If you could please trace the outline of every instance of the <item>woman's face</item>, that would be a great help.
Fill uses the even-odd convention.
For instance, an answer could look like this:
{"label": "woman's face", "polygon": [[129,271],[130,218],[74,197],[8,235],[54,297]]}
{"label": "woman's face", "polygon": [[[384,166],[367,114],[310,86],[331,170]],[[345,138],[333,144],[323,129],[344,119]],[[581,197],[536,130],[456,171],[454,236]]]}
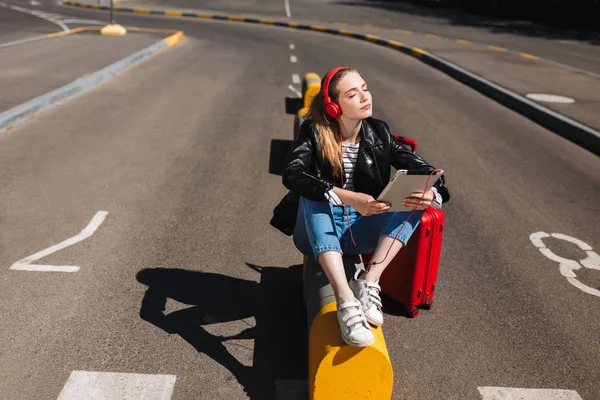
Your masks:
{"label": "woman's face", "polygon": [[370,117],[372,114],[372,98],[371,94],[368,90],[367,85],[361,75],[356,72],[347,72],[338,83],[338,99],[337,101],[341,108],[343,117],[350,119],[364,119]]}

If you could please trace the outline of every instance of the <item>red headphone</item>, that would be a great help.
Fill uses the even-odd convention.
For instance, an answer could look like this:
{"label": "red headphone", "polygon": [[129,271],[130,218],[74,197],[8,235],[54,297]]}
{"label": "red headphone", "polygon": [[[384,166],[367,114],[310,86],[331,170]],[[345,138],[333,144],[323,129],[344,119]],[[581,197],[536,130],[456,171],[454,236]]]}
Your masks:
{"label": "red headphone", "polygon": [[325,109],[326,113],[331,117],[336,119],[341,116],[341,108],[338,103],[332,101],[329,95],[328,91],[331,80],[339,70],[348,69],[349,67],[342,66],[344,67],[337,67],[329,71],[326,75],[324,79],[322,90],[323,94]]}

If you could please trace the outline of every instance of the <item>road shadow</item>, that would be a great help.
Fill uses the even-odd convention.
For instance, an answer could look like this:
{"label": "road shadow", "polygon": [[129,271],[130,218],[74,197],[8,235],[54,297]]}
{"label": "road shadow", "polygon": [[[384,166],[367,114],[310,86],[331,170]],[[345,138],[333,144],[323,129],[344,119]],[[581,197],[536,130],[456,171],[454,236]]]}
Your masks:
{"label": "road shadow", "polygon": [[380,9],[390,12],[413,15],[437,19],[442,23],[454,26],[464,26],[487,29],[491,33],[506,33],[518,35],[559,40],[577,40],[593,45],[600,45],[600,31],[596,17],[600,12],[600,5],[587,11],[575,7],[567,2],[539,12],[539,10],[529,10],[525,12],[515,12],[509,13],[500,11],[478,10],[468,10],[458,6],[446,5],[431,1],[387,0],[341,0],[334,3],[346,6]]}
{"label": "road shadow", "polygon": [[[307,381],[307,335],[306,320],[302,295],[302,265],[294,265],[288,268],[274,267],[263,267],[247,263],[248,267],[260,274],[260,281],[258,282],[212,273],[182,269],[158,268],[147,268],[138,272],[136,279],[148,287],[142,300],[140,315],[142,319],[171,334],[178,334],[198,351],[207,355],[231,372],[252,400],[274,400],[276,381],[284,379]],[[211,324],[245,319],[253,316],[257,324],[231,336],[215,336],[202,327]],[[253,366],[249,367],[239,362],[225,347],[224,342],[237,339],[254,340]],[[164,313],[168,298],[191,307],[169,313]]]}

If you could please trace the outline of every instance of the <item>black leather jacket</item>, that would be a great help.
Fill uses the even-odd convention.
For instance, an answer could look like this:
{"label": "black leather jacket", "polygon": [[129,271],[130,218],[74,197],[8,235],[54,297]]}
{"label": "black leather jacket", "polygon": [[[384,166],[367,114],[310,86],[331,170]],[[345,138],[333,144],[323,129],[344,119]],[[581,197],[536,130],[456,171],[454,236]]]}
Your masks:
{"label": "black leather jacket", "polygon": [[[391,172],[391,166],[397,169],[420,170],[432,171],[436,169],[395,139],[390,133],[388,125],[383,121],[373,118],[368,118],[362,121],[361,136],[358,158],[354,173],[354,183],[355,191],[368,194],[377,198],[389,181]],[[316,201],[328,201],[325,196],[325,192],[336,186],[341,187],[341,180],[338,176],[334,178],[333,169],[329,162],[323,159],[316,131],[310,120],[305,120],[301,127],[299,134],[286,158],[282,178],[284,186],[297,196],[301,196]],[[444,203],[451,199],[443,176],[434,184]]]}

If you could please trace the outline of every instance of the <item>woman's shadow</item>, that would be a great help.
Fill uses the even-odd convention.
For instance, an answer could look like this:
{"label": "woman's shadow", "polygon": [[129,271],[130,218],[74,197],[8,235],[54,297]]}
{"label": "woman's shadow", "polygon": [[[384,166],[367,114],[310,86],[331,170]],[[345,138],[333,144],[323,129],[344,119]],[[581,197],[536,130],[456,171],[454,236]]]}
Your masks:
{"label": "woman's shadow", "polygon": [[[295,265],[288,268],[262,267],[246,263],[249,267],[261,274],[260,283],[219,274],[181,269],[149,268],[139,271],[136,277],[139,282],[148,286],[142,301],[140,313],[141,318],[171,334],[178,334],[198,351],[207,355],[231,372],[251,399],[275,399],[275,384],[277,379],[287,379],[306,380],[307,368],[307,339],[305,315],[302,297],[302,265]],[[205,331],[204,325],[245,319],[254,316],[256,324],[233,336],[217,336]],[[234,339],[251,339],[255,341],[252,367],[245,366],[229,353],[223,342]],[[172,299],[192,307],[165,314],[167,299]]]}

